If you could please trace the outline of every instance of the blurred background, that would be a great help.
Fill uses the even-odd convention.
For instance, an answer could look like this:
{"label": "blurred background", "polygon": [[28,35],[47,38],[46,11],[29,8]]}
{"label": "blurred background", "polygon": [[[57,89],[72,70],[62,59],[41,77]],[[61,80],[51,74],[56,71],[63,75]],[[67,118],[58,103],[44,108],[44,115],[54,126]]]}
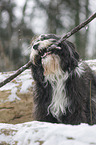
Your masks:
{"label": "blurred background", "polygon": [[[64,35],[76,26],[87,19],[87,18],[95,12],[96,12],[96,0],[0,0],[0,71],[9,71],[18,69],[20,67],[29,61],[30,50],[30,46],[32,39],[41,34],[53,33],[56,34],[63,36]],[[69,40],[75,44],[76,48],[79,53],[81,58],[84,59],[92,59],[96,58],[96,19],[95,19],[84,28],[75,34],[71,36],[68,40]]]}

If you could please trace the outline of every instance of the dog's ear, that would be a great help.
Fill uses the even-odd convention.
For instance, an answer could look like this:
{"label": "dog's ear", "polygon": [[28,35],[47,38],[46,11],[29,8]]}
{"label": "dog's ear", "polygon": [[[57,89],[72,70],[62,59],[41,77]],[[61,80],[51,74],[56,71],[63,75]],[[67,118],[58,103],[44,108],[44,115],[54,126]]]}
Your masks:
{"label": "dog's ear", "polygon": [[71,48],[75,58],[76,59],[79,61],[79,54],[76,52],[74,44],[68,41],[66,41],[69,47]]}
{"label": "dog's ear", "polygon": [[65,41],[61,43],[60,46],[62,48],[61,61],[61,66],[63,70],[64,71],[68,70],[69,71],[73,70],[74,68],[78,66],[79,56],[80,55],[76,52],[74,44],[68,41]]}
{"label": "dog's ear", "polygon": [[77,52],[74,52],[73,55],[72,54],[70,60],[72,61],[70,62],[73,69],[74,68],[77,66],[78,66],[79,56]]}
{"label": "dog's ear", "polygon": [[70,55],[69,60],[69,65],[70,63],[69,68],[72,69],[73,69],[78,66],[79,56],[80,55],[76,52],[74,44],[68,41],[66,41],[67,47],[69,51]]}

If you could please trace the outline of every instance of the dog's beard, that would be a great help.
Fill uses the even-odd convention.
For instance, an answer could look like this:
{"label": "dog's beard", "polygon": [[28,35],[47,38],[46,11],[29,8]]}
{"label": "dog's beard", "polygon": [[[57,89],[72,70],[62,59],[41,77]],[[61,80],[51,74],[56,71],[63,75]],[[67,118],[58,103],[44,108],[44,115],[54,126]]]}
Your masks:
{"label": "dog's beard", "polygon": [[58,55],[52,54],[47,55],[43,60],[42,58],[42,63],[44,70],[44,74],[45,76],[53,74],[57,74],[60,70],[61,72],[60,63],[60,59]]}
{"label": "dog's beard", "polygon": [[49,54],[51,55],[47,55],[43,60],[42,58],[42,63],[44,70],[44,74],[47,80],[51,83],[52,89],[52,100],[50,105],[49,106],[47,112],[48,110],[48,115],[50,111],[51,112],[53,116],[59,120],[60,122],[59,118],[62,114],[66,114],[66,109],[68,105],[68,101],[67,100],[65,86],[64,82],[67,80],[68,76],[68,72],[64,73],[66,72],[63,72],[60,66],[60,60],[59,56],[54,54]]}

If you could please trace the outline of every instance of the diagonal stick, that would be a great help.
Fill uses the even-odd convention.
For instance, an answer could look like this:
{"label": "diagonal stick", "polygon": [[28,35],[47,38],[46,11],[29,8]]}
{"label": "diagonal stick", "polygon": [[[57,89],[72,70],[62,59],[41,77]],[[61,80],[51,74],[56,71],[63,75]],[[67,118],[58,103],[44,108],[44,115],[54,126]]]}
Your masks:
{"label": "diagonal stick", "polygon": [[96,12],[92,15],[86,20],[82,23],[77,26],[65,35],[58,41],[55,43],[58,44],[64,41],[77,32],[88,24],[94,19],[96,18]]}
{"label": "diagonal stick", "polygon": [[[84,27],[94,19],[96,18],[96,12],[92,15],[86,20],[82,23],[80,24],[69,32],[58,41],[55,43],[58,44],[64,41],[71,36],[77,32]],[[0,83],[0,87],[4,86],[6,84],[15,78],[20,74],[27,69],[32,65],[31,61],[29,61],[29,62],[17,70],[14,74],[10,76],[6,79]],[[54,44],[53,45],[54,47]]]}
{"label": "diagonal stick", "polygon": [[17,70],[10,76],[0,83],[0,87],[4,86],[6,84],[15,78],[24,71],[29,68],[32,64],[30,61],[29,62]]}

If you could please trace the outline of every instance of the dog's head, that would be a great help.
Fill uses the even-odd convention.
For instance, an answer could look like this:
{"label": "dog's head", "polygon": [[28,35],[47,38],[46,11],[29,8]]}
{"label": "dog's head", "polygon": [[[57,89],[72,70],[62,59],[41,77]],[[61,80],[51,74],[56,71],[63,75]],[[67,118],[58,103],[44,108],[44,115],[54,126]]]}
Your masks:
{"label": "dog's head", "polygon": [[37,55],[37,52],[41,55],[42,60],[42,64],[44,68],[45,72],[44,70],[45,75],[52,73],[57,73],[55,72],[59,70],[58,69],[63,71],[64,72],[68,71],[69,72],[74,69],[78,66],[79,56],[75,49],[74,45],[70,42],[68,41],[64,41],[60,43],[55,43],[61,38],[57,36],[52,34],[48,34],[46,35],[42,35],[38,38],[34,44],[32,50],[33,48],[34,52],[35,50]]}

